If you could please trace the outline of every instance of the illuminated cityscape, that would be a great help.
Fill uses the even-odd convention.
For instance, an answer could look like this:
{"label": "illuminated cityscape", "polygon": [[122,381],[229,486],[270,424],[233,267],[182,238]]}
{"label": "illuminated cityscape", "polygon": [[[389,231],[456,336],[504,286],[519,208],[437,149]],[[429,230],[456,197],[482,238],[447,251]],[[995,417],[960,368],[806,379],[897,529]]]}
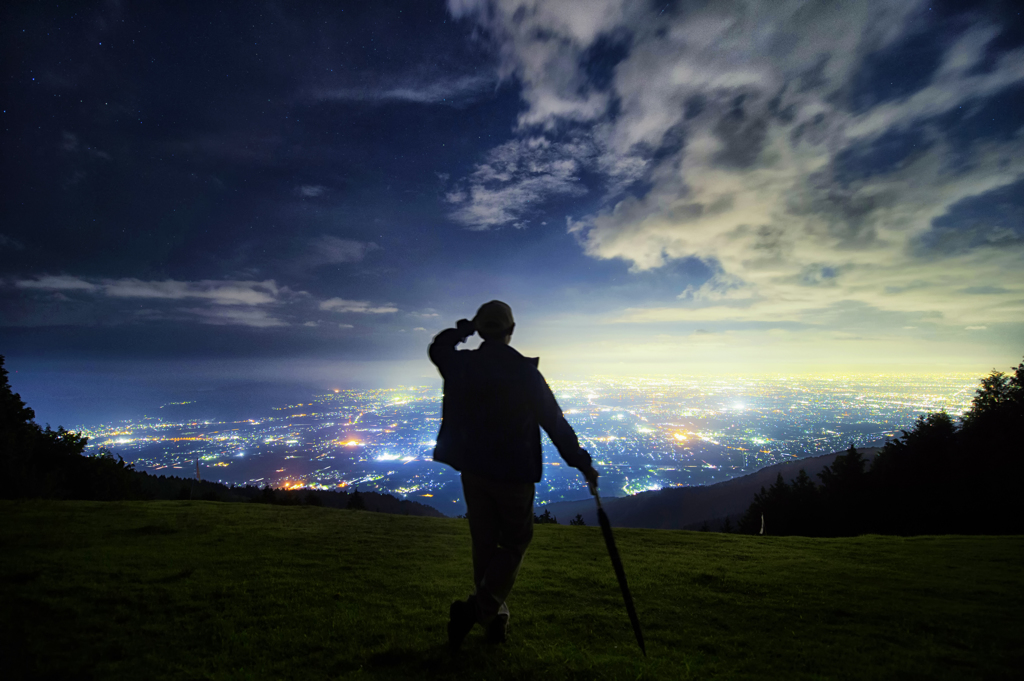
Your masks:
{"label": "illuminated cityscape", "polygon": [[[586,381],[553,381],[551,385],[565,413],[602,475],[602,493],[619,496],[670,486],[712,484],[774,463],[842,450],[851,445],[875,446],[909,428],[918,416],[943,410],[956,417],[969,405],[977,385],[977,376],[957,374],[936,376],[831,376],[751,378],[596,378]],[[89,450],[105,447],[149,474],[192,477],[198,468],[203,479],[241,485],[371,490],[426,503],[451,516],[464,512],[457,472],[430,459],[440,419],[441,392],[435,387],[402,387],[376,390],[338,390],[310,396],[308,401],[270,408],[238,422],[202,419],[203,402],[194,400],[162,405],[159,417],[80,428],[90,439]],[[563,463],[548,438],[544,437],[545,476],[537,489],[537,504],[582,498],[586,493],[581,475]]]}

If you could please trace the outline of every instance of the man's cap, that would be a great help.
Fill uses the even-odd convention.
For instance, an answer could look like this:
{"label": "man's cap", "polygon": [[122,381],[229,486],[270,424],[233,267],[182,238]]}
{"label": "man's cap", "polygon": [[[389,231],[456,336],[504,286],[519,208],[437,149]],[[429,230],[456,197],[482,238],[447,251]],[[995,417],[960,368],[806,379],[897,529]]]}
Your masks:
{"label": "man's cap", "polygon": [[478,310],[473,320],[474,325],[479,333],[496,334],[509,331],[514,325],[514,319],[510,306],[503,302],[497,300],[493,300],[482,305]]}

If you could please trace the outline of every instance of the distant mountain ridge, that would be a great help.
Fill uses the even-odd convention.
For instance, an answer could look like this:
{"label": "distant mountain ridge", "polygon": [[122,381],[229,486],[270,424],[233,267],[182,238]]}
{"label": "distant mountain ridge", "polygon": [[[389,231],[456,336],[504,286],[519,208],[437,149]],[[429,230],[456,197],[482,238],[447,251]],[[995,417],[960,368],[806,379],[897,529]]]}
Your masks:
{"label": "distant mountain ridge", "polygon": [[[813,479],[827,466],[831,465],[843,451],[770,465],[753,473],[707,486],[677,487],[641,493],[625,497],[602,498],[602,503],[614,527],[662,529],[698,529],[706,520],[713,526],[728,517],[734,522],[746,511],[761,488],[772,486],[780,473],[787,482],[796,477],[802,468]],[[589,497],[581,500],[551,503],[545,506],[563,525],[580,513],[587,525],[597,525],[596,503]],[[869,462],[881,450],[878,446],[857,449]]]}

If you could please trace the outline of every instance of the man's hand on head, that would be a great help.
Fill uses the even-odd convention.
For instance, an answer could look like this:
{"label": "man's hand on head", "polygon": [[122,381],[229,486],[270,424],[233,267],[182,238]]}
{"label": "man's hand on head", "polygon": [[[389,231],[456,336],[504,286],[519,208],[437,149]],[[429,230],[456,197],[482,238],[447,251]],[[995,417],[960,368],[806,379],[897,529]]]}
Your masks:
{"label": "man's hand on head", "polygon": [[465,337],[472,336],[476,331],[475,324],[471,320],[463,319],[459,319],[456,325],[457,330]]}

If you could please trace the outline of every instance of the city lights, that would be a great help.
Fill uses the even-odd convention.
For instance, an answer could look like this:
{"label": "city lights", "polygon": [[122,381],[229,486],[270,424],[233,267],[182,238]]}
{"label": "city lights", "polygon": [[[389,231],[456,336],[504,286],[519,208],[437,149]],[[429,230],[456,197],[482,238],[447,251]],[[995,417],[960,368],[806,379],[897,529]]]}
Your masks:
{"label": "city lights", "polygon": [[[712,484],[775,463],[842,450],[851,445],[876,445],[912,426],[917,416],[943,410],[956,417],[969,405],[978,381],[974,375],[894,376],[607,378],[551,383],[565,414],[601,471],[601,485],[607,494],[631,494],[677,486]],[[159,419],[84,428],[90,448],[107,447],[149,473],[187,476],[190,463],[198,457],[210,471],[202,476],[226,483],[314,489],[358,489],[413,497],[451,512],[453,502],[462,504],[458,473],[431,460],[440,423],[441,393],[437,388],[402,388],[391,390],[331,390],[308,402],[278,407],[236,422],[219,422],[202,417],[175,423]],[[582,498],[587,494],[581,475],[563,463],[547,437],[543,437],[544,479],[537,487],[537,503]]]}

